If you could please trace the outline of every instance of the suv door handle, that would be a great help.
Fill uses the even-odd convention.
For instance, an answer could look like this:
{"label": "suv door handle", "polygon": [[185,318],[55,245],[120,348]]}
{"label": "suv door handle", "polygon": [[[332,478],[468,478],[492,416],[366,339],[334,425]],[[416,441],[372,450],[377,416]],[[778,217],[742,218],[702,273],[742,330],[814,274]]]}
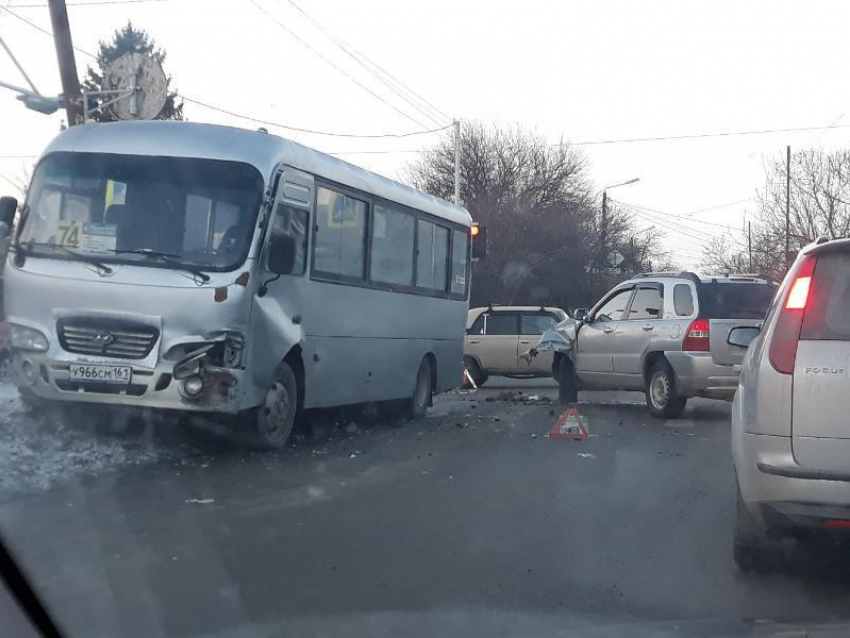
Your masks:
{"label": "suv door handle", "polygon": [[519,343],[525,345],[529,344],[532,342],[529,340],[520,340]]}
{"label": "suv door handle", "polygon": [[610,334],[614,332],[616,330],[612,327],[605,327],[602,331],[606,334]]}
{"label": "suv door handle", "polygon": [[480,339],[469,339],[468,343],[472,344],[476,344],[480,343]]}
{"label": "suv door handle", "polygon": [[645,331],[650,331],[654,330],[654,325],[650,324],[646,324],[641,328]]}

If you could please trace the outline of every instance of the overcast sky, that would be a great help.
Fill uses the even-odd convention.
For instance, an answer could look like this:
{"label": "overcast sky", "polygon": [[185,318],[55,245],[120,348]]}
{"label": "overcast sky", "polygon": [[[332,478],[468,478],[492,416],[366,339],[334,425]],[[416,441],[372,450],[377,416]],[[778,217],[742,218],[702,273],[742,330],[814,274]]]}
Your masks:
{"label": "overcast sky", "polygon": [[[693,222],[669,217],[638,217],[639,226],[666,229],[666,241],[682,265],[694,266],[709,235],[725,233],[723,225],[741,228],[758,189],[764,189],[763,159],[784,153],[785,145],[839,147],[850,142],[850,87],[846,75],[850,3],[807,1],[664,2],[624,0],[548,1],[396,0],[294,0],[308,15],[409,86],[450,117],[526,127],[555,142],[562,138],[578,142],[799,127],[848,126],[820,131],[584,146],[595,184],[603,186],[639,177],[641,182],[608,192],[611,198],[672,215],[692,215]],[[67,0],[75,46],[91,53],[129,18],[152,35],[167,52],[166,70],[182,94],[242,114],[309,129],[368,134],[407,132],[423,128],[400,114],[399,109],[430,128],[435,126],[365,71],[320,31],[287,0],[151,0],[126,3],[72,6],[93,0]],[[47,117],[25,109],[10,92],[0,89],[0,176],[21,180],[33,159],[38,154],[58,131],[62,113]],[[269,129],[327,152],[374,151],[343,156],[348,160],[394,178],[416,154],[409,152],[434,141],[435,134],[403,139],[338,139]],[[43,94],[61,92],[52,39],[6,12],[0,10],[0,32]],[[45,0],[0,0],[3,5],[48,31],[51,27]],[[258,125],[188,103],[184,111],[188,119],[252,128]],[[23,85],[23,79],[0,49],[0,80]],[[92,58],[76,53],[81,76]],[[265,13],[263,9],[319,53],[325,61]],[[0,178],[0,193],[16,193]],[[362,87],[327,63],[338,66]],[[681,221],[678,232],[668,227]]]}

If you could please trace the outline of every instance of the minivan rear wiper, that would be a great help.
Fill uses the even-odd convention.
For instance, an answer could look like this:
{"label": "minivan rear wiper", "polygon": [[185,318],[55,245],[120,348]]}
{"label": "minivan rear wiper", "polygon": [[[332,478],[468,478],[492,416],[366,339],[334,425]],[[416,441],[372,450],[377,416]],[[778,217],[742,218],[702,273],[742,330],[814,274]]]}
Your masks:
{"label": "minivan rear wiper", "polygon": [[183,263],[180,259],[181,256],[172,253],[156,251],[152,249],[144,248],[138,248],[134,249],[117,249],[110,251],[116,254],[137,254],[152,259],[156,259],[177,269],[181,269],[192,274],[192,275],[203,283],[210,281],[210,276],[196,267]]}
{"label": "minivan rear wiper", "polygon": [[15,248],[19,250],[23,248],[25,254],[32,254],[32,247],[39,247],[58,248],[67,254],[81,261],[92,265],[105,274],[110,275],[115,271],[110,267],[95,257],[82,253],[76,251],[64,245],[56,243],[28,241],[24,243],[18,243]]}

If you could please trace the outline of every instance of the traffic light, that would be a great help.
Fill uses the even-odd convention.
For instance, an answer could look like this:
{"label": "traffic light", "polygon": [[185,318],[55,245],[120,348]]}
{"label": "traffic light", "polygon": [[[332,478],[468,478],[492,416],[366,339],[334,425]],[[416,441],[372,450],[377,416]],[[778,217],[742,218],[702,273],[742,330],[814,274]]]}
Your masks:
{"label": "traffic light", "polygon": [[487,231],[486,227],[476,222],[471,225],[470,233],[472,241],[472,259],[480,259],[486,257],[487,253]]}

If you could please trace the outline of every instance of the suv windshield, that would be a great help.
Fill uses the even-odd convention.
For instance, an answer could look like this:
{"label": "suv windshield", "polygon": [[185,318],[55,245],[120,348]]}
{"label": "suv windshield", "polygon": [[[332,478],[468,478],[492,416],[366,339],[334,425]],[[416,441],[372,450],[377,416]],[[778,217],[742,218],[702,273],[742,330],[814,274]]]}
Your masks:
{"label": "suv windshield", "polygon": [[[131,262],[160,267],[177,267],[182,264],[210,270],[232,270],[246,258],[263,190],[263,180],[255,168],[239,163],[191,158],[172,158],[84,153],[55,153],[45,158],[37,167],[27,201],[27,207],[19,241],[32,254],[74,260],[71,249],[84,256],[96,255],[100,261]],[[150,259],[151,253],[167,254],[172,260]]]}
{"label": "suv windshield", "polygon": [[763,319],[777,289],[774,285],[761,283],[716,282],[702,284],[699,289],[700,309],[700,316],[711,319]]}

